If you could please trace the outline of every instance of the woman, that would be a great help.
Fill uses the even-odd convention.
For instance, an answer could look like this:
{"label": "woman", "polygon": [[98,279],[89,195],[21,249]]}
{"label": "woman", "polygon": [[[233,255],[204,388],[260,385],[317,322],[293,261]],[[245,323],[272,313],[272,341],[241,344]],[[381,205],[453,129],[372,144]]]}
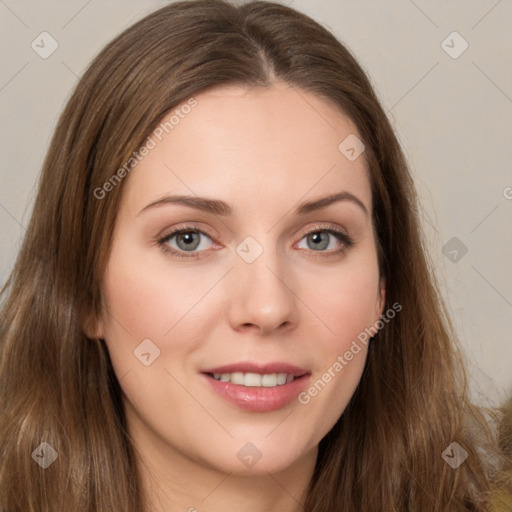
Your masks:
{"label": "woman", "polygon": [[63,112],[46,159],[27,236],[6,288],[2,317],[0,506],[6,511],[59,511],[270,510],[289,511],[487,511],[491,492],[489,458],[495,446],[484,417],[470,402],[454,333],[422,247],[414,187],[396,137],[362,69],[346,49],[318,23],[292,9],[274,3],[253,2],[237,7],[219,0],[196,0],[168,5],[129,28],[102,51],[84,75]]}

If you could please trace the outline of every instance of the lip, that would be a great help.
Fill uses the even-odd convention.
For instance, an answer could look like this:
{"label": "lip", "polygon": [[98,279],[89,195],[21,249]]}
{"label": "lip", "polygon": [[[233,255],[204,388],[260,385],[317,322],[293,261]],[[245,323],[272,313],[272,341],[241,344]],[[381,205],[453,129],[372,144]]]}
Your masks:
{"label": "lip", "polygon": [[[311,374],[308,370],[283,362],[276,362],[263,364],[252,362],[241,362],[208,369],[201,372],[202,376],[211,387],[214,392],[232,405],[243,410],[253,412],[268,412],[280,409],[294,401],[307,385],[310,379]],[[285,373],[294,375],[295,379],[291,382],[273,387],[251,387],[219,381],[213,378],[212,373],[233,373],[236,372],[265,374],[276,373]]]}
{"label": "lip", "polygon": [[202,370],[202,373],[232,373],[236,372],[264,374],[281,373],[285,373],[293,375],[295,377],[300,377],[311,372],[303,368],[284,362],[256,363],[258,362],[245,361]]}

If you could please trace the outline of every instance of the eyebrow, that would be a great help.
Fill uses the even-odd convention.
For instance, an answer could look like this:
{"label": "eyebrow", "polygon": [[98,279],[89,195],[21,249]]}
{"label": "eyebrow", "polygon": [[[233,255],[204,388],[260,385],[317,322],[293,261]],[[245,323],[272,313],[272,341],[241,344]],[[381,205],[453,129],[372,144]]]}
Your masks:
{"label": "eyebrow", "polygon": [[[175,204],[183,205],[216,215],[223,216],[229,216],[233,214],[233,209],[225,201],[195,196],[181,195],[169,195],[152,202],[144,207],[137,215],[137,216],[150,209],[164,205]],[[308,213],[326,208],[332,204],[342,201],[349,201],[357,205],[368,215],[368,210],[362,201],[350,192],[346,191],[342,191],[335,194],[312,201],[300,203],[295,211],[295,215],[304,215]]]}

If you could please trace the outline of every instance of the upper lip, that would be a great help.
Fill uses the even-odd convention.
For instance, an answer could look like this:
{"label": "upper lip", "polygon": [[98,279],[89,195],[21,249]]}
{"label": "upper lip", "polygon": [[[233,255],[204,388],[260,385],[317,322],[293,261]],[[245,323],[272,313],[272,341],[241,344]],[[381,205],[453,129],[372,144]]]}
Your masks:
{"label": "upper lip", "polygon": [[263,374],[285,373],[298,377],[311,373],[307,370],[285,362],[276,362],[262,363],[247,361],[234,363],[202,370],[202,373],[220,374],[227,373],[233,373],[237,372]]}

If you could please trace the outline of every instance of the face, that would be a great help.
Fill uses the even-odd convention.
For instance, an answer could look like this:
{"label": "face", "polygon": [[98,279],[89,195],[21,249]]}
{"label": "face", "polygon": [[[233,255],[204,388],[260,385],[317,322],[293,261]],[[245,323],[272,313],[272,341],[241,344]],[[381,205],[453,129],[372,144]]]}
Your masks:
{"label": "face", "polygon": [[[350,119],[316,96],[279,82],[266,90],[224,85],[196,95],[197,104],[172,127],[152,135],[154,146],[126,178],[108,264],[102,284],[105,311],[95,327],[95,335],[105,339],[122,391],[129,427],[139,446],[152,457],[170,460],[181,459],[229,473],[278,472],[315,453],[319,442],[338,420],[360,381],[368,346],[354,340],[381,317],[385,285],[379,278],[370,186],[364,155],[349,159],[338,149],[342,140],[359,134]],[[337,201],[316,202],[341,193]]]}

